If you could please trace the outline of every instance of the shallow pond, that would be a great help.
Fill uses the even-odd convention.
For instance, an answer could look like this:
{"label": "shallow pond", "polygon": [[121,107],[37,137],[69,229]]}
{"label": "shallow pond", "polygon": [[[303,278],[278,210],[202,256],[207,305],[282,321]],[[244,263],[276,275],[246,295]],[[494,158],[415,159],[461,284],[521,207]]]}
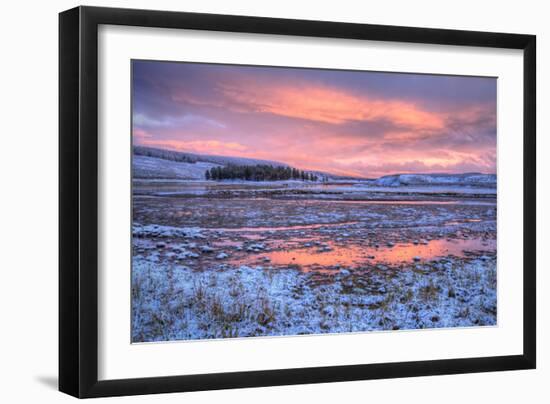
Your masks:
{"label": "shallow pond", "polygon": [[339,265],[351,267],[366,263],[400,264],[404,262],[425,261],[435,260],[448,256],[464,257],[467,252],[477,251],[494,252],[496,248],[496,240],[468,239],[438,239],[429,241],[419,241],[411,243],[398,243],[394,245],[384,245],[377,247],[362,246],[354,245],[344,246],[333,243],[324,243],[318,246],[287,249],[288,250],[278,250],[249,255],[243,258],[231,261],[232,263],[242,265],[252,264],[260,259],[272,265],[287,266],[315,267],[319,266],[328,267]]}

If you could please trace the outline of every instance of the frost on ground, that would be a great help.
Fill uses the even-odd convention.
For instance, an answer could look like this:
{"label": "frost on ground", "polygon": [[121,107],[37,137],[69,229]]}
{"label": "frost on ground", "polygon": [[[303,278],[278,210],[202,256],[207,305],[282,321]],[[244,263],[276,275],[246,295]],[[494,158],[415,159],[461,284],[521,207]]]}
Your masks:
{"label": "frost on ground", "polygon": [[217,167],[220,165],[204,162],[189,163],[185,162],[176,162],[145,156],[133,155],[133,174],[134,178],[189,179],[203,179],[205,172],[213,167]]}
{"label": "frost on ground", "polygon": [[466,261],[449,258],[430,263],[410,265],[406,268],[373,267],[360,270],[343,269],[333,274],[308,273],[289,268],[277,269],[262,266],[254,267],[217,265],[210,270],[198,272],[182,265],[158,265],[142,259],[135,260],[132,274],[133,322],[133,342],[142,342],[193,339],[310,334],[446,327],[496,325],[496,257],[480,256]]}
{"label": "frost on ground", "polygon": [[[258,182],[252,183],[142,179],[134,181],[132,260],[132,341],[141,342],[256,336],[267,336],[496,325],[497,317],[496,276],[496,190],[493,186],[482,187],[477,177],[456,186],[449,178],[437,178],[437,184],[425,184],[425,178],[400,177],[397,185],[374,186],[353,181],[323,184]],[[452,184],[439,185],[444,180]]]}

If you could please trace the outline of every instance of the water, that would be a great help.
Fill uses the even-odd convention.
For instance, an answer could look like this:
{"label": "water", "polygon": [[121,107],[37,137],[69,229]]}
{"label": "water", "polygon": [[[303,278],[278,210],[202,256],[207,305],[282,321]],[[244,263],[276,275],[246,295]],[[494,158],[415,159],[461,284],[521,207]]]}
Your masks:
{"label": "water", "polygon": [[313,267],[318,266],[334,266],[338,265],[351,267],[366,263],[400,264],[404,262],[412,262],[416,259],[423,261],[431,261],[451,255],[461,257],[465,256],[467,251],[473,251],[494,252],[496,248],[496,240],[468,239],[439,239],[421,243],[399,243],[392,246],[384,245],[377,248],[373,247],[352,245],[344,246],[328,243],[322,244],[329,247],[330,251],[321,251],[323,246],[272,251],[250,255],[242,259],[235,260],[234,263],[241,265],[251,264],[261,258],[268,257],[270,265],[289,266]]}
{"label": "water", "polygon": [[209,228],[208,230],[216,231],[231,232],[268,232],[281,231],[294,230],[317,229],[327,227],[333,227],[351,225],[359,223],[358,221],[349,221],[351,222],[331,223],[325,223],[304,225],[282,226],[268,226],[250,227],[228,228]]}

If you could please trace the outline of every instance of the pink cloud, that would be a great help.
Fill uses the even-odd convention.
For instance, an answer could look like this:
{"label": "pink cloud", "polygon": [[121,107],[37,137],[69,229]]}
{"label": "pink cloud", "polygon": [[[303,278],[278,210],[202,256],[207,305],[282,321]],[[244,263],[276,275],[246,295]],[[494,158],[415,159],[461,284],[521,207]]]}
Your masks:
{"label": "pink cloud", "polygon": [[170,139],[160,140],[151,140],[147,139],[140,142],[141,145],[164,148],[180,151],[193,152],[197,153],[230,155],[245,151],[247,147],[241,144],[234,142],[225,142],[217,140],[200,140],[186,141]]}
{"label": "pink cloud", "polygon": [[397,100],[384,100],[371,98],[367,96],[357,96],[339,89],[316,85],[311,85],[296,87],[254,83],[239,82],[219,84],[219,89],[221,96],[218,101],[202,100],[181,94],[173,96],[174,101],[182,101],[201,106],[207,105],[226,108],[238,112],[259,112],[332,124],[340,124],[352,121],[369,121],[386,120],[395,124],[423,130],[439,130],[443,128],[445,123],[445,117],[426,110],[412,102]]}
{"label": "pink cloud", "polygon": [[147,139],[149,139],[153,137],[153,135],[152,135],[146,131],[140,128],[134,128],[132,132],[132,133],[134,137],[137,141],[138,143],[142,142]]}
{"label": "pink cloud", "polygon": [[[462,107],[440,105],[438,111],[432,111],[419,102],[395,98],[377,98],[367,94],[358,95],[344,89],[311,83],[284,85],[241,79],[217,84],[213,92],[219,95],[214,97],[211,92],[203,97],[183,92],[172,94],[171,100],[186,108],[197,109],[200,113],[224,122],[226,117],[230,118],[223,131],[218,127],[205,127],[200,134],[181,127],[172,132],[167,131],[152,138],[144,132],[135,133],[141,144],[197,153],[227,155],[280,161],[299,168],[331,172],[346,175],[376,176],[399,172],[457,172],[472,171],[495,172],[496,148],[491,133],[496,124],[496,109],[493,103],[473,103]],[[358,132],[356,122],[368,122],[364,133]],[[369,128],[381,128],[378,134],[369,134]],[[290,118],[276,121],[273,116]],[[258,127],[249,122],[262,123]],[[272,127],[264,122],[275,122]]]}

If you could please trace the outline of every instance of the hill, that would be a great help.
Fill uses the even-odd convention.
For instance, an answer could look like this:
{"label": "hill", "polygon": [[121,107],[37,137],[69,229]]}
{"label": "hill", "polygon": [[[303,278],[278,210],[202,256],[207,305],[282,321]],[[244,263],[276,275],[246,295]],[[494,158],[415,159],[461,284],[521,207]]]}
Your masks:
{"label": "hill", "polygon": [[[220,172],[229,170],[233,171],[247,167],[256,172],[260,170],[286,173],[286,171],[313,174],[319,178],[327,177],[327,174],[293,169],[286,164],[275,161],[227,156],[207,155],[184,152],[140,146],[133,146],[133,179],[169,179],[192,180],[204,180],[207,172],[219,172],[212,168],[224,168]],[[278,178],[283,176],[264,173],[257,178],[274,177]],[[228,178],[240,179],[239,175],[228,173]]]}
{"label": "hill", "polygon": [[495,174],[467,173],[462,174],[403,174],[387,175],[371,181],[369,181],[369,185],[389,187],[407,186],[432,185],[436,186],[445,185],[471,186],[488,187],[496,187],[497,180]]}
{"label": "hill", "polygon": [[209,163],[219,165],[227,165],[231,164],[238,165],[261,165],[286,166],[286,164],[275,161],[238,157],[211,155],[207,155],[185,152],[163,149],[141,146],[134,146],[133,150],[134,156],[143,156],[178,162],[191,163],[191,164],[199,162]]}
{"label": "hill", "polygon": [[[203,180],[207,171],[211,172],[212,168],[232,166],[238,167],[253,166],[271,166],[277,169],[291,167],[283,162],[239,157],[199,154],[140,146],[133,146],[133,177],[139,179],[164,179]],[[438,173],[434,174],[398,174],[388,175],[375,179],[365,179],[345,177],[318,171],[309,171],[305,172],[318,176],[319,180],[338,181],[359,181],[363,186],[386,187],[415,186],[462,186],[492,188],[496,188],[496,174],[473,173],[455,174]]]}

